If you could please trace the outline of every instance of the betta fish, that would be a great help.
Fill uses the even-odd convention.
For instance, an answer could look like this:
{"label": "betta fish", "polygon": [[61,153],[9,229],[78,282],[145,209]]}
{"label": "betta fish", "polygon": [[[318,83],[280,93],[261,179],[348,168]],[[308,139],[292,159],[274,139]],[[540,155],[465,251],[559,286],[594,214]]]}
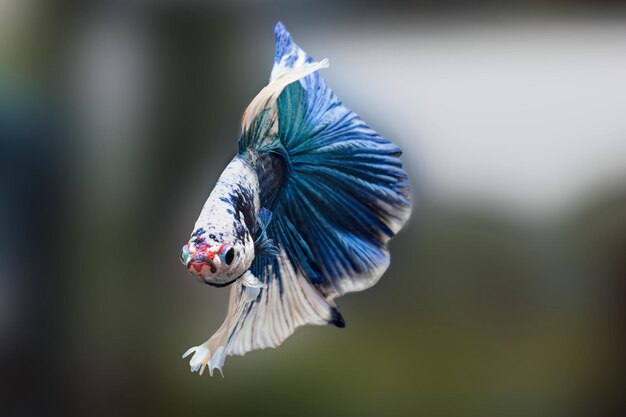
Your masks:
{"label": "betta fish", "polygon": [[374,285],[390,264],[387,242],[398,233],[411,215],[411,199],[407,176],[402,166],[400,149],[372,129],[356,114],[344,106],[318,72],[329,65],[327,60],[315,61],[294,42],[282,23],[278,22],[274,28],[276,49],[269,82],[252,101],[243,114],[237,154],[224,170],[203,207],[189,239],[180,253],[181,262],[198,281],[216,287],[231,286],[227,316],[220,328],[205,342],[188,350],[183,357],[193,354],[190,361],[191,370],[202,373],[207,366],[211,375],[216,368],[221,372],[227,356],[242,355],[252,350],[278,346],[299,326],[307,324],[345,326],[334,299],[349,292],[361,291]]}

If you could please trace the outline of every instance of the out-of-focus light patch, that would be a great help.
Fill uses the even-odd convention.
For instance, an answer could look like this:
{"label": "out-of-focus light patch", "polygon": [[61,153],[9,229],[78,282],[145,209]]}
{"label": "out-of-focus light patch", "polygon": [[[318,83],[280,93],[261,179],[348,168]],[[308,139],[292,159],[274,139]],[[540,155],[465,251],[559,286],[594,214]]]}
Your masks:
{"label": "out-of-focus light patch", "polygon": [[25,52],[28,48],[32,36],[33,30],[32,26],[37,9],[34,1],[30,0],[0,0],[0,88],[3,94],[9,94],[15,87],[13,84],[23,77],[20,71]]}
{"label": "out-of-focus light patch", "polygon": [[72,117],[75,122],[82,150],[79,171],[86,173],[84,185],[96,192],[95,204],[115,205],[119,210],[123,205],[131,204],[146,178],[140,178],[149,159],[150,148],[147,144],[146,129],[149,124],[153,68],[151,57],[152,50],[150,40],[139,21],[112,14],[85,21],[81,34],[72,48],[71,68],[75,71],[69,78],[68,83],[73,96],[73,112]]}
{"label": "out-of-focus light patch", "polygon": [[27,25],[28,19],[31,16],[34,9],[35,2],[31,0],[0,0],[0,40],[6,40],[11,38],[15,33],[20,31]]}
{"label": "out-of-focus light patch", "polygon": [[547,21],[511,24],[422,26],[418,25],[372,28],[345,27],[323,32],[295,33],[300,45],[311,52],[320,51],[331,60],[331,68],[323,74],[341,98],[367,121],[403,148],[408,169],[421,175],[419,183],[431,197],[448,201],[480,201],[533,214],[550,215],[559,213],[589,196],[596,189],[626,180],[626,77],[626,26],[604,22],[567,24]]}

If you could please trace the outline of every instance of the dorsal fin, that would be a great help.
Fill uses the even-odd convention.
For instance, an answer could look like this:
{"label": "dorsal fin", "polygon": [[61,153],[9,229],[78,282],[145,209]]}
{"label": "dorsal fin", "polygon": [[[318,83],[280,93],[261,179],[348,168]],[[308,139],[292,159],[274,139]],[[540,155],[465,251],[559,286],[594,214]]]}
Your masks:
{"label": "dorsal fin", "polygon": [[240,148],[247,148],[251,146],[257,149],[263,149],[263,144],[273,140],[276,136],[278,131],[277,100],[279,96],[288,85],[305,77],[310,74],[323,68],[328,68],[329,64],[328,60],[326,59],[319,62],[310,62],[294,68],[282,67],[276,73],[267,86],[266,86],[258,93],[245,110],[242,119],[242,135],[240,139]]}

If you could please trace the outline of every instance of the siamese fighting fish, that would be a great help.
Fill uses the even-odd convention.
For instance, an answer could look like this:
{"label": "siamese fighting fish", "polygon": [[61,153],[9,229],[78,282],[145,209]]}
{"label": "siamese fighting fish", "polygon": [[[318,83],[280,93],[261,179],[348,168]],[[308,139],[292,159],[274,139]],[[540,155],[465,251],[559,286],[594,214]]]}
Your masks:
{"label": "siamese fighting fish", "polygon": [[299,326],[307,324],[345,326],[344,320],[334,301],[339,296],[374,286],[390,264],[387,242],[398,233],[411,215],[411,198],[407,175],[402,166],[400,149],[371,128],[356,114],[344,106],[320,75],[320,70],[329,67],[328,60],[315,61],[295,43],[281,22],[275,25],[275,54],[269,82],[252,101],[243,114],[237,154],[224,170],[208,198],[180,255],[182,263],[198,281],[216,287],[231,287],[226,319],[218,330],[205,342],[188,350],[183,357],[193,354],[190,361],[191,371],[221,371],[227,356],[242,355],[252,350],[278,346]]}

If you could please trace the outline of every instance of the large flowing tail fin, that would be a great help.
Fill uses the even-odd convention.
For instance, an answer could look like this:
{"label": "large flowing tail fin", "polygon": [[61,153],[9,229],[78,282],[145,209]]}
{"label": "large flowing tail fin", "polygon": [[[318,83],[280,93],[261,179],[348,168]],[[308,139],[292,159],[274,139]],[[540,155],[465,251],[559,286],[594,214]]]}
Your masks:
{"label": "large flowing tail fin", "polygon": [[[276,50],[270,81],[270,86],[290,74],[306,74],[285,85],[275,101],[245,119],[241,148],[276,149],[285,154],[290,168],[286,187],[276,206],[268,232],[286,254],[296,271],[302,274],[328,299],[353,291],[363,290],[376,282],[388,266],[389,258],[386,244],[402,227],[410,215],[411,204],[407,176],[400,161],[401,150],[372,129],[353,112],[344,106],[317,71],[324,64],[315,62],[292,39],[281,22],[275,26]],[[273,120],[269,129],[264,129],[262,122],[267,118]],[[246,125],[260,128],[254,131],[247,130]]]}
{"label": "large flowing tail fin", "polygon": [[254,349],[277,346],[300,325],[332,323],[343,327],[343,319],[335,307],[333,299],[348,292],[363,290],[375,284],[390,264],[387,243],[402,227],[410,216],[411,200],[407,177],[400,160],[401,150],[368,126],[353,112],[344,106],[317,71],[327,66],[327,60],[317,63],[295,44],[280,21],[275,27],[276,49],[270,83],[253,101],[244,114],[239,149],[242,154],[249,151],[277,153],[284,158],[287,166],[282,193],[275,198],[272,220],[264,231],[281,252],[277,258],[256,256],[250,271],[266,285],[254,300],[248,301],[240,283],[234,284],[228,318],[216,336],[214,346],[225,345],[218,361],[209,368],[220,367],[225,354],[240,355]]}

